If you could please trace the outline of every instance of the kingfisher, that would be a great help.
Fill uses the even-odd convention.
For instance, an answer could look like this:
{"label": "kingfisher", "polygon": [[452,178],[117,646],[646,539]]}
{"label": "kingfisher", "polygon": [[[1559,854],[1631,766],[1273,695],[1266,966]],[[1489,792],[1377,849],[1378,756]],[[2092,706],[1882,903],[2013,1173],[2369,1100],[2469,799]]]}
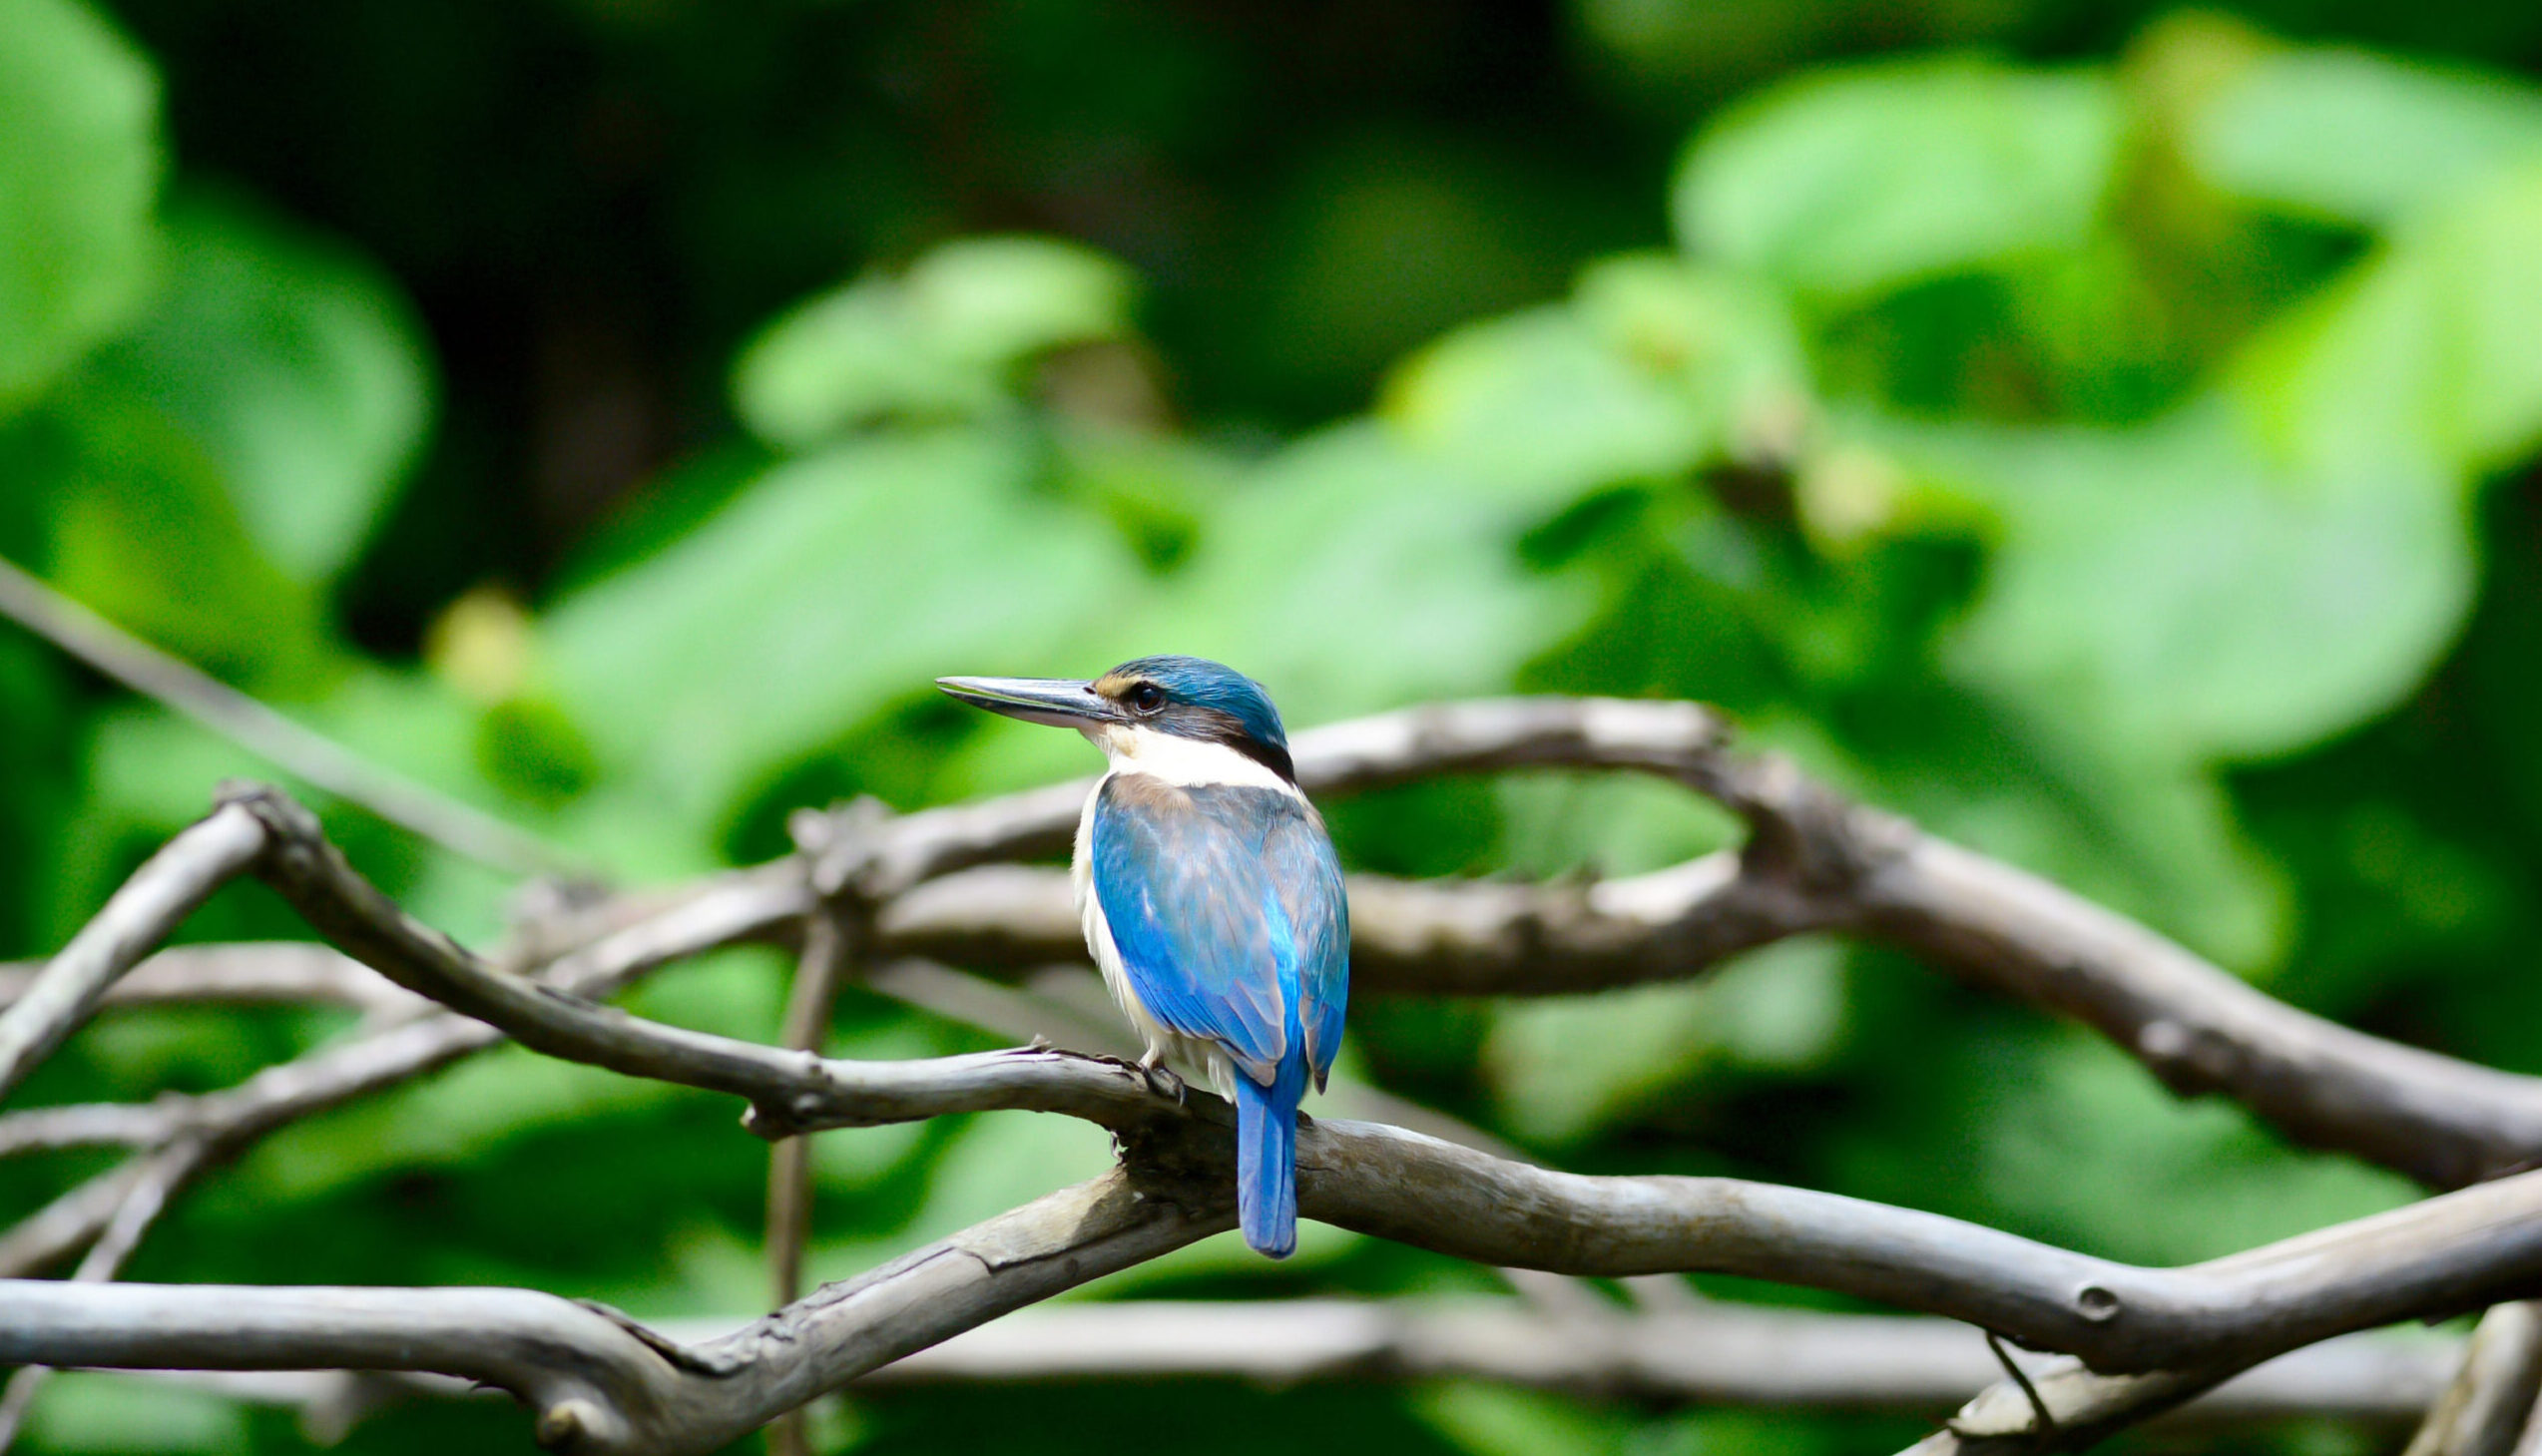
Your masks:
{"label": "kingfisher", "polygon": [[964,703],[1027,722],[1076,728],[1105,753],[1109,767],[1086,800],[1075,838],[1072,879],[1085,940],[1117,1004],[1147,1046],[1140,1064],[1152,1079],[1174,1079],[1176,1066],[1197,1070],[1238,1109],[1237,1186],[1240,1228],[1250,1247],[1277,1259],[1295,1249],[1295,1118],[1308,1083],[1322,1091],[1342,1036],[1347,991],[1348,925],[1341,872],[1324,823],[1298,787],[1281,721],[1263,686],[1223,665],[1190,656],[1137,658],[1093,680],[942,678],[938,687]]}

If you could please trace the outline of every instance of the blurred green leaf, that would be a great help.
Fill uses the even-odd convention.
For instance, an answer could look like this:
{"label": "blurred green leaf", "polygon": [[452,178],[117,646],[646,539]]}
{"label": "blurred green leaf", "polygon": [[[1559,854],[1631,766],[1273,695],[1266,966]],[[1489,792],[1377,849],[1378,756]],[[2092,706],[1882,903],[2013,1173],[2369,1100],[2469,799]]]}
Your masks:
{"label": "blurred green leaf", "polygon": [[1721,427],[1686,398],[1609,349],[1568,308],[1546,307],[1462,328],[1413,356],[1390,380],[1378,410],[1415,448],[1438,456],[1478,484],[1560,502],[1604,483],[1667,478],[1689,470]]}
{"label": "blurred green leaf", "polygon": [[1738,462],[1784,456],[1805,419],[1813,373],[1785,296],[1755,277],[1711,268],[1656,251],[1604,259],[1585,269],[1571,305],[1580,318],[1609,347],[1681,389],[1719,439],[1717,448]]}
{"label": "blurred green leaf", "polygon": [[1497,1008],[1483,1055],[1505,1125],[1546,1144],[1569,1144],[1682,1091],[1690,1076],[1709,1066],[1794,1070],[1806,1068],[1832,1049],[1843,1018],[1842,952],[1830,943],[1799,939],[1744,956],[1702,982],[1643,987],[1578,997],[1511,1002]]}
{"label": "blurred green leaf", "polygon": [[1571,1397],[1469,1381],[1434,1384],[1415,1394],[1414,1408],[1442,1437],[1472,1456],[1601,1456],[1624,1449],[1630,1430],[1615,1414],[1588,1406]]}
{"label": "blurred green leaf", "polygon": [[2542,434],[2542,272],[2532,261],[2542,250],[2542,161],[2504,169],[2479,186],[2467,184],[2322,294],[2308,300],[2257,340],[2230,378],[2230,387],[2256,420],[2271,455],[2309,472],[2440,470],[2467,473],[2488,471],[2529,454]]}
{"label": "blurred green leaf", "polygon": [[769,472],[678,543],[563,600],[542,624],[542,640],[557,695],[612,771],[631,772],[689,825],[713,826],[752,781],[838,737],[894,700],[924,693],[945,672],[1047,672],[1100,606],[1135,589],[1145,574],[1101,521],[1033,490],[1032,461],[1020,442],[986,435],[946,433],[859,441]]}
{"label": "blurred green leaf", "polygon": [[1971,57],[1914,58],[1806,76],[1735,107],[1709,126],[1685,159],[1674,189],[1673,210],[1680,241],[1705,258],[1758,269],[1801,288],[1845,298],[1874,294],[1906,282],[2030,251],[2076,246],[2085,239],[2102,209],[2123,128],[2118,96],[2106,75],[2088,71],[2028,72]]}
{"label": "blurred green leaf", "polygon": [[2175,1101],[2122,1053],[2082,1034],[2061,1033],[2033,1047],[2000,1050],[1974,1079],[1975,1115],[1981,1123],[1983,1196],[2026,1233],[2110,1257],[2165,1266],[2215,1257],[2407,1204],[2419,1196],[2405,1179],[2343,1159],[2288,1151],[2242,1110],[2216,1098],[2185,1104]]}
{"label": "blurred green leaf", "polygon": [[2389,705],[2418,682],[2458,625],[2474,584],[2469,543],[2455,484],[2433,469],[2360,464],[2340,474],[2289,474],[2273,468],[2232,412],[2212,402],[2140,430],[1961,431],[1924,461],[1939,465],[2001,514],[2001,539],[1983,596],[1950,645],[1948,660],[1964,679],[2031,704],[2053,719],[2089,724],[2112,739],[2191,759],[2279,752],[2318,738]]}
{"label": "blurred green leaf", "polygon": [[1266,462],[1207,524],[1203,543],[1185,570],[1101,635],[1115,661],[1143,652],[1189,652],[1226,661],[1269,685],[1287,719],[1300,726],[1427,699],[1488,692],[1585,620],[1593,603],[1588,582],[1529,571],[1518,558],[1518,537],[1552,511],[1543,491],[1477,491],[1471,473],[1412,452],[1389,431],[1362,421],[1310,436]]}
{"label": "blurred green leaf", "polygon": [[360,549],[419,449],[430,410],[430,369],[418,325],[392,283],[363,259],[229,203],[194,203],[171,212],[161,284],[141,325],[98,355],[94,387],[113,389],[160,413],[196,441],[225,484],[245,525],[268,558],[301,581],[319,582],[339,572]]}
{"label": "blurred green leaf", "polygon": [[148,62],[81,0],[13,0],[0,13],[0,417],[31,395],[45,380],[127,316],[147,276],[150,213],[159,175],[157,82]]}
{"label": "blurred green leaf", "polygon": [[47,574],[60,589],[160,646],[254,692],[302,692],[321,681],[334,656],[319,602],[307,585],[284,574],[263,554],[243,523],[224,476],[199,439],[160,411],[110,382],[82,372],[0,438],[0,456],[14,489],[38,492],[48,503]]}
{"label": "blurred green leaf", "polygon": [[1137,287],[1133,274],[1119,262],[1080,244],[1048,238],[966,238],[939,246],[916,261],[900,279],[906,309],[930,339],[955,357],[1000,365],[1058,345],[1118,337],[1129,331]]}
{"label": "blurred green leaf", "polygon": [[2192,161],[2207,180],[2231,194],[2341,222],[2383,229],[2518,164],[2542,161],[2542,93],[2500,75],[2422,65],[2348,49],[2295,49],[2273,52],[2245,66],[2197,116],[2187,142]]}
{"label": "blurred green leaf", "polygon": [[1006,397],[1012,364],[1030,354],[1065,344],[1116,337],[1128,332],[1135,287],[1126,269],[1090,249],[1054,240],[991,237],[950,243],[926,255],[897,278],[868,276],[799,306],[772,324],[745,352],[735,369],[735,404],[746,423],[764,440],[787,449],[804,450],[850,426],[887,415],[919,419],[963,418],[993,413]]}
{"label": "blurred green leaf", "polygon": [[1738,842],[1737,821],[1726,810],[1676,784],[1638,775],[1532,774],[1504,779],[1493,785],[1504,823],[1501,858],[1511,872],[1545,880],[1579,872],[1611,877],[1655,871]]}

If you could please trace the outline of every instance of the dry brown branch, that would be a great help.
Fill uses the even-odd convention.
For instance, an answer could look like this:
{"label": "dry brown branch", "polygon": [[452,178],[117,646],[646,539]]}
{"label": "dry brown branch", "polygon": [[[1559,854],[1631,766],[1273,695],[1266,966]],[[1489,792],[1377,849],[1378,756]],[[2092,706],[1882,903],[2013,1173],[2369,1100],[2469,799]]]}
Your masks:
{"label": "dry brown branch", "polygon": [[526,1290],[445,1288],[396,1289],[105,1284],[0,1279],[0,1361],[125,1368],[433,1370],[513,1390],[534,1410],[540,1443],[569,1452],[664,1456],[710,1451],[871,1368],[1104,1273],[1134,1265],[1232,1224],[1232,1214],[1189,1215],[1176,1191],[1118,1172],[1048,1197],[803,1299],[728,1336],[693,1347],[678,1345],[610,1311]]}
{"label": "dry brown branch", "polygon": [[[329,947],[311,942],[273,941],[181,946],[156,952],[112,984],[97,1004],[102,1008],[180,1003],[302,1004],[335,1005],[371,1013],[421,1009],[418,999]],[[0,1007],[23,997],[44,963],[0,964]]]}
{"label": "dry brown branch", "polygon": [[85,1019],[109,986],[168,937],[211,893],[243,871],[262,851],[263,835],[246,810],[224,809],[179,834],[142,866],[0,1015],[0,1097],[13,1089]]}
{"label": "dry brown branch", "polygon": [[2527,1300],[2493,1306],[2482,1318],[2465,1347],[2458,1370],[2410,1440],[2404,1456],[2511,1456],[2542,1386],[2542,1309]]}
{"label": "dry brown branch", "polygon": [[[2485,1303],[2542,1279],[2542,1172],[2500,1181],[2187,1270],[2144,1269],[2066,1252],[1956,1220],[1795,1190],[1729,1180],[1593,1178],[1551,1173],[1379,1125],[1320,1120],[1300,1130],[1300,1211],[1311,1217],[1477,1261],[1592,1275],[1708,1270],[1802,1283],[1950,1316],[2119,1371],[2247,1363],[2341,1331]],[[1112,1129],[1132,1170],[1203,1170],[1212,1201],[1224,1201],[1228,1164],[1226,1109],[1202,1095],[1181,1106],[1121,1064],[1038,1048],[898,1063],[839,1061],[661,1025],[499,972],[406,915],[353,872],[297,805],[267,791],[234,797],[264,823],[272,842],[258,870],[321,934],[410,989],[489,1021],[528,1046],[571,1060],[735,1095],[751,1103],[751,1125],[766,1136],[999,1109],[1066,1113]]]}
{"label": "dry brown branch", "polygon": [[[851,853],[830,848],[719,879],[644,908],[601,907],[610,932],[531,979],[498,968],[410,919],[351,870],[297,805],[267,790],[237,793],[208,823],[253,820],[254,868],[332,944],[414,992],[486,1024],[428,1012],[263,1073],[230,1092],[121,1110],[57,1109],[0,1117],[0,1148],[105,1140],[161,1149],[183,1139],[219,1157],[290,1119],[430,1069],[508,1035],[549,1054],[738,1096],[764,1137],[997,1108],[1065,1113],[1112,1129],[1124,1150],[1121,1172],[960,1236],[1020,1240],[1015,1262],[938,1250],[789,1305],[747,1347],[720,1340],[684,1354],[609,1320],[619,1344],[516,1291],[414,1291],[484,1298],[493,1336],[472,1355],[433,1340],[461,1311],[410,1305],[423,1336],[393,1361],[379,1353],[394,1309],[387,1291],[233,1291],[247,1334],[226,1341],[193,1291],[9,1283],[0,1294],[0,1357],[128,1365],[148,1332],[113,1328],[134,1299],[171,1321],[159,1351],[220,1345],[227,1366],[270,1367],[284,1349],[331,1351],[318,1364],[440,1369],[521,1390],[541,1411],[544,1434],[599,1449],[673,1449],[794,1406],[861,1370],[1066,1285],[1226,1225],[1226,1110],[1207,1096],[1180,1107],[1116,1062],[1042,1049],[894,1064],[845,1062],[649,1023],[590,1001],[646,967],[740,939],[786,940],[823,899],[882,896],[876,950],[967,947],[987,959],[1077,954],[1072,916],[1053,951],[1052,875],[982,862],[1051,848],[1073,820],[1081,784],[891,820]],[[1364,989],[1563,990],[1696,973],[1730,951],[1804,930],[1836,928],[1914,948],[1967,977],[2085,1018],[2186,1089],[2235,1094],[2299,1136],[2449,1183],[2513,1165],[2542,1139],[2542,1084],[2376,1041],[2288,1009],[2122,918],[1829,794],[1780,763],[1726,754],[1715,720],[1688,706],[1532,700],[1430,709],[1299,735],[1300,775],[1323,788],[1373,785],[1437,771],[1543,764],[1646,768],[1717,796],[1751,824],[1745,847],[1640,879],[1561,887],[1354,884],[1354,976]],[[1598,1275],[1702,1268],[1801,1283],[1952,1316],[2091,1363],[2022,1371],[2017,1421],[1997,1388],[1965,1408],[1937,1448],[2064,1449],[2182,1400],[2275,1353],[2380,1322],[2441,1315],[2542,1289],[2542,1173],[2502,1179],[2382,1215],[2187,1269],[2134,1269],[1914,1212],[1734,1180],[1576,1178],[1382,1126],[1323,1120],[1301,1129],[1300,1208],[1308,1216],[1480,1261]],[[98,1240],[142,1175],[134,1164],[74,1191],[0,1239],[0,1270],[28,1269]],[[149,946],[116,940],[77,974],[41,972],[4,1016],[57,1042]],[[667,1388],[698,1409],[656,1410]]]}
{"label": "dry brown branch", "polygon": [[[2367,1037],[2278,1002],[2159,935],[2042,880],[1845,801],[1780,761],[1728,752],[1718,721],[1685,705],[1581,700],[1513,700],[1428,707],[1299,734],[1300,780],[1324,792],[1379,785],[1429,773],[1524,766],[1634,768],[1660,773],[1722,800],[1752,826],[1747,846],[1657,874],[1585,886],[1409,885],[1364,877],[1352,880],[1354,989],[1364,992],[1550,994],[1701,974],[1730,954],[1793,934],[1828,928],[1898,946],[1962,977],[2095,1026],[2182,1094],[2217,1092],[2238,1100],[2303,1143],[2355,1154],[2440,1187],[2457,1187],[2542,1158],[2542,1082]],[[951,876],[986,861],[1061,848],[1086,785],[1075,783],[903,817],[860,870],[877,894],[897,895],[880,913],[878,950],[974,964],[1034,964],[1082,955],[1061,876],[1007,865]],[[808,886],[763,932],[803,912]],[[763,877],[753,891],[776,899],[780,886]]]}
{"label": "dry brown branch", "polygon": [[[225,1092],[168,1097],[97,1120],[117,1124],[118,1141],[151,1148],[193,1135],[206,1141],[212,1162],[224,1161],[291,1123],[430,1073],[502,1042],[502,1034],[481,1022],[444,1010],[389,1024],[268,1068]],[[715,894],[678,899],[642,919],[615,928],[546,962],[540,981],[582,996],[607,996],[664,965],[759,934],[766,913],[765,879],[743,875],[723,881]],[[89,1179],[0,1234],[0,1276],[20,1276],[55,1266],[96,1239],[120,1205],[137,1166],[129,1164]],[[21,1118],[60,1129],[77,1124],[68,1108],[0,1115],[0,1146],[18,1138]],[[431,1004],[399,991],[411,1006]]]}
{"label": "dry brown branch", "polygon": [[[1626,1314],[1607,1306],[1601,1320],[1556,1317],[1503,1299],[1302,1299],[1270,1301],[1147,1300],[1042,1304],[974,1328],[867,1373],[852,1387],[1228,1377],[1280,1387],[1306,1382],[1474,1379],[1640,1403],[1892,1412],[1937,1416],[1999,1370],[1980,1333],[1958,1322],[1925,1317],[1822,1314],[1715,1302],[1693,1312]],[[2185,1405],[2169,1422],[2207,1428],[2303,1415],[2406,1428],[2440,1394],[2459,1359],[2461,1341],[2440,1336],[2374,1332],[2327,1340],[2267,1362]],[[452,1377],[371,1372],[150,1372],[245,1401],[299,1408],[305,1421],[336,1440],[363,1414],[402,1396],[465,1397],[474,1388]],[[655,1327],[684,1344],[704,1344],[745,1323],[745,1319],[668,1321]]]}

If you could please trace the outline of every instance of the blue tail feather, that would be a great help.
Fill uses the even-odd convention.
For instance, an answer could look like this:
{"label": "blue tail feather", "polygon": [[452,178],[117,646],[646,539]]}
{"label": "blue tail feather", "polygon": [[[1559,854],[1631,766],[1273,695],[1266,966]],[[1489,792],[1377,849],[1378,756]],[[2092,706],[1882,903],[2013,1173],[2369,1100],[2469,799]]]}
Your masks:
{"label": "blue tail feather", "polygon": [[1304,1059],[1293,1052],[1281,1061],[1273,1086],[1265,1089],[1241,1073],[1235,1078],[1238,1119],[1237,1180],[1240,1225],[1249,1246],[1273,1258],[1288,1256],[1295,1248],[1295,1135],[1297,1108],[1306,1083]]}

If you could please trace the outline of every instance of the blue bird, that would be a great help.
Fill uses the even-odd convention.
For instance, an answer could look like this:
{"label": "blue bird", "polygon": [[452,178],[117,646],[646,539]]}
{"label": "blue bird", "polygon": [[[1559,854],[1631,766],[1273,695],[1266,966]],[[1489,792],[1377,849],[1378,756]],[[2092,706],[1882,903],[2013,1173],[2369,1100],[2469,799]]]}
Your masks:
{"label": "blue bird", "polygon": [[1276,1258],[1295,1249],[1295,1116],[1307,1083],[1321,1091],[1341,1040],[1347,991],[1347,911],[1340,869],[1320,816],[1298,789],[1280,719],[1261,685],[1222,665],[1188,656],[1138,658],[1092,681],[944,677],[938,687],[962,702],[1024,721],[1077,728],[1106,753],[1110,767],[1087,800],[1075,841],[1073,877],[1083,933],[1115,999],[1147,1045],[1141,1065],[1153,1075],[1168,1061],[1199,1070],[1238,1110],[1239,1222],[1249,1246]]}

